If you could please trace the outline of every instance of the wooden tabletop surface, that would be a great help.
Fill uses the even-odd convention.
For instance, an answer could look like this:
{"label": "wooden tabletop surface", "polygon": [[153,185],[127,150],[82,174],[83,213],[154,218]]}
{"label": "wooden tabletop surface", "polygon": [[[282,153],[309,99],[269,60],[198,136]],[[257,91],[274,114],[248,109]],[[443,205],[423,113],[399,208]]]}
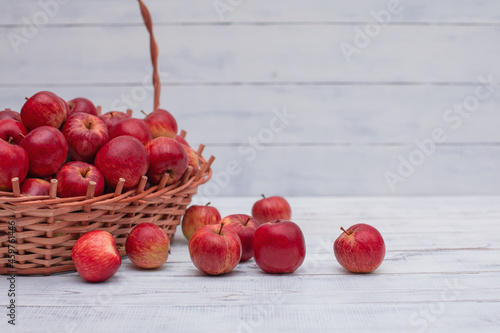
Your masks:
{"label": "wooden tabletop surface", "polygon": [[[293,219],[302,229],[306,237],[307,253],[305,262],[295,273],[287,275],[272,275],[261,272],[253,260],[239,264],[233,272],[224,276],[210,277],[199,272],[190,261],[186,241],[179,230],[172,244],[172,252],[166,264],[159,269],[150,271],[138,269],[126,258],[115,277],[101,284],[87,283],[74,272],[49,276],[17,276],[15,281],[16,295],[16,326],[7,324],[8,280],[2,277],[0,303],[3,313],[0,323],[0,332],[194,332],[198,331],[253,332],[359,331],[379,332],[498,332],[500,325],[500,196],[474,197],[452,197],[301,197],[289,198],[293,211]],[[379,230],[385,239],[387,251],[384,262],[374,273],[361,275],[348,273],[336,261],[331,246],[340,232],[339,228],[361,222],[371,224]],[[249,213],[255,197],[216,198],[213,202],[223,216],[235,213]]]}

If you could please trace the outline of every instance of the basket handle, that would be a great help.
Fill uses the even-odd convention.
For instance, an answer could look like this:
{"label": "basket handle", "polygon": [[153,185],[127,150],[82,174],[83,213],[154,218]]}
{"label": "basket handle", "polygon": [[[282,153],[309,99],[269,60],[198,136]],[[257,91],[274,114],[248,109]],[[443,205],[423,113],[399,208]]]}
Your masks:
{"label": "basket handle", "polygon": [[154,37],[152,19],[149,10],[141,0],[138,0],[140,8],[144,23],[150,35],[150,45],[151,59],[153,67],[153,74],[154,98],[154,107],[153,111],[160,107],[160,98],[161,86],[160,77],[158,73],[158,63],[157,61],[159,52],[157,44]]}

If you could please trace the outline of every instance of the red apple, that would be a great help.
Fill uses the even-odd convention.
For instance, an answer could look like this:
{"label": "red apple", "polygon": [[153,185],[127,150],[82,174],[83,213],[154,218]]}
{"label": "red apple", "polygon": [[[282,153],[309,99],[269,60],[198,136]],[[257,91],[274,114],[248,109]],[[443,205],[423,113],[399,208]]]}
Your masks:
{"label": "red apple", "polygon": [[112,139],[121,136],[127,135],[135,137],[145,145],[147,143],[153,138],[151,133],[148,127],[142,119],[131,118],[127,118],[119,122],[110,129],[109,133],[110,139]]}
{"label": "red apple", "polygon": [[106,184],[110,187],[115,188],[118,183],[120,178],[124,178],[125,182],[124,187],[130,188],[136,186],[140,181],[142,176],[146,174],[149,164],[148,155],[144,146],[138,139],[130,136],[121,136],[111,140],[100,149],[96,156],[94,164],[102,173],[105,179]]}
{"label": "red apple", "polygon": [[110,111],[100,116],[100,118],[105,124],[109,132],[113,126],[114,126],[124,119],[130,118],[130,116],[123,112],[117,111]]}
{"label": "red apple", "polygon": [[105,124],[96,116],[86,113],[76,113],[68,118],[62,129],[62,132],[68,143],[69,149],[69,157],[71,160],[82,161],[92,163],[97,153],[102,146],[108,142],[109,138],[108,131]]}
{"label": "red apple", "polygon": [[182,231],[187,240],[189,240],[195,231],[206,225],[210,225],[217,224],[221,220],[221,216],[218,210],[214,207],[208,203],[205,205],[193,205],[188,208],[185,213],[183,217],[182,224]]}
{"label": "red apple", "polygon": [[133,228],[126,240],[125,246],[127,255],[132,262],[139,267],[149,269],[156,268],[162,265],[167,261],[170,249],[170,241],[167,235],[161,227],[151,223],[141,223]]}
{"label": "red apple", "polygon": [[20,122],[13,119],[4,119],[0,121],[0,139],[7,141],[12,138],[11,142],[18,145],[22,141],[23,137],[27,135],[28,131],[24,125]]}
{"label": "red apple", "polygon": [[95,230],[87,233],[82,236],[77,240],[72,249],[72,259],[78,273],[81,277],[90,282],[102,282],[112,277],[117,272],[121,265],[121,258],[116,246],[115,240],[109,232],[100,230]]}
{"label": "red apple", "polygon": [[7,119],[12,119],[21,122],[21,117],[19,113],[20,112],[13,111],[10,109],[6,109],[2,111],[0,111],[0,120]]}
{"label": "red apple", "polygon": [[222,219],[219,223],[220,224],[224,223],[226,228],[233,231],[237,233],[240,238],[242,245],[242,254],[241,261],[246,261],[253,257],[253,240],[254,234],[256,230],[260,225],[255,219],[248,215],[244,214],[232,214]]}
{"label": "red apple", "polygon": [[369,225],[360,223],[362,224],[356,224],[345,230],[342,227],[343,232],[336,240],[333,247],[335,256],[340,265],[351,272],[360,273],[368,273],[373,271],[380,266],[385,256],[385,244],[381,235],[377,229]]}
{"label": "red apple", "polygon": [[50,189],[50,184],[47,180],[36,178],[26,178],[22,183],[20,187],[21,193],[24,194],[32,196],[45,196],[49,195]]}
{"label": "red apple", "polygon": [[148,154],[150,163],[147,175],[152,184],[158,184],[160,181],[164,173],[168,173],[170,176],[167,182],[167,185],[177,183],[181,178],[188,166],[189,160],[186,151],[179,142],[167,137],[158,137],[158,138],[151,140],[145,147]]}
{"label": "red apple", "polygon": [[198,171],[200,165],[198,156],[197,154],[190,146],[182,145],[186,152],[188,156],[188,166],[192,166],[192,170],[190,176],[190,177],[194,176]]}
{"label": "red apple", "polygon": [[29,131],[41,126],[51,126],[56,128],[60,128],[67,118],[68,107],[65,101],[52,92],[42,91],[34,95],[26,101],[21,110],[21,116],[22,122]]}
{"label": "red apple", "polygon": [[254,233],[253,244],[254,257],[257,264],[264,271],[270,273],[291,273],[301,266],[305,258],[306,251],[305,244],[305,240],[302,232],[298,225],[290,221],[284,221],[278,220],[265,223],[261,225]]}
{"label": "red apple", "polygon": [[29,170],[30,174],[39,177],[45,177],[56,173],[65,161],[68,153],[68,144],[62,133],[56,128],[49,126],[42,126],[34,129],[21,141],[20,145],[25,149],[28,154],[30,163]]}
{"label": "red apple", "polygon": [[182,136],[178,135],[176,135],[174,139],[180,143],[186,146],[190,147],[190,146],[186,140]]}
{"label": "red apple", "polygon": [[195,232],[189,241],[189,250],[191,259],[194,265],[201,271],[207,274],[216,275],[227,273],[233,270],[239,262],[242,254],[242,246],[239,236],[234,232],[224,228],[224,224],[206,225]]}
{"label": "red apple", "polygon": [[69,108],[69,112],[68,117],[79,112],[90,114],[95,116],[99,116],[96,108],[94,104],[89,100],[85,98],[79,97],[80,98],[75,98],[67,102],[68,108]]}
{"label": "red apple", "polygon": [[0,139],[0,191],[12,191],[12,178],[18,177],[20,182],[23,182],[29,170],[29,160],[28,153],[20,146],[12,144],[12,138],[7,141]]}
{"label": "red apple", "polygon": [[261,224],[279,219],[286,220],[291,220],[291,208],[289,204],[283,197],[279,196],[274,196],[266,198],[263,194],[262,197],[264,198],[255,202],[252,208],[252,216]]}
{"label": "red apple", "polygon": [[151,131],[153,138],[164,137],[168,137],[173,139],[177,134],[178,129],[176,120],[169,112],[163,109],[157,109],[145,117],[144,121],[147,125]]}
{"label": "red apple", "polygon": [[69,162],[65,164],[60,168],[55,177],[58,181],[57,188],[58,196],[64,198],[68,197],[85,196],[89,185],[89,182],[92,181],[96,183],[94,196],[99,196],[103,194],[105,184],[103,175],[102,174],[97,167],[85,162],[75,161],[73,162]]}

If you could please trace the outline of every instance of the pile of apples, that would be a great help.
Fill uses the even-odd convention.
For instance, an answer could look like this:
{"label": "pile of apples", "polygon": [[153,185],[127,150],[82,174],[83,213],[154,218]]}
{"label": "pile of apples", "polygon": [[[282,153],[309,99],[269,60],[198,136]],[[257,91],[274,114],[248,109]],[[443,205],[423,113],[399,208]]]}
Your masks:
{"label": "pile of apples", "polygon": [[[252,216],[245,214],[233,214],[221,219],[219,211],[211,205],[193,205],[187,209],[182,222],[182,231],[187,240],[191,260],[196,268],[208,275],[220,275],[231,272],[238,264],[254,257],[256,263],[265,273],[280,274],[292,273],[300,267],[305,260],[306,248],[304,236],[299,226],[291,220],[291,207],[283,197],[275,196],[258,200],[252,207]],[[385,243],[379,231],[368,224],[356,224],[346,230],[341,228],[343,232],[334,243],[333,249],[336,259],[343,268],[355,273],[369,273],[380,267],[385,255]],[[112,235],[105,231],[92,231],[79,238],[73,247],[72,258],[78,273],[85,279],[92,282],[99,282],[107,280],[117,272],[121,265],[121,258]],[[170,241],[162,228],[150,223],[143,223],[134,227],[128,236],[125,245],[126,253],[131,261],[139,267],[146,269],[158,268],[166,262],[170,253]]]}
{"label": "pile of apples", "polygon": [[196,153],[183,138],[177,134],[178,128],[175,118],[166,110],[157,109],[142,119],[132,118],[129,114],[118,111],[111,111],[99,116],[96,106],[89,100],[84,98],[76,98],[67,102],[52,92],[42,91],[27,99],[19,113],[8,109],[0,112],[0,191],[13,191],[12,178],[19,178],[21,193],[34,196],[49,195],[50,180],[57,179],[57,196],[63,198],[85,196],[91,181],[95,183],[94,197],[114,191],[121,178],[125,179],[124,190],[136,189],[143,175],[148,177],[146,188],[159,184],[161,180],[167,185],[177,183],[191,165],[191,175],[195,174],[199,167],[199,161]]}

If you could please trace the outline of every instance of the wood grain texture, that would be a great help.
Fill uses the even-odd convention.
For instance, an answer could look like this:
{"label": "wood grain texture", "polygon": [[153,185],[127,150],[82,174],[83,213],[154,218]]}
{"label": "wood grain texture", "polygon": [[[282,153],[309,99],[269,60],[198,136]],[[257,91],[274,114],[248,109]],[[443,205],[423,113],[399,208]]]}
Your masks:
{"label": "wood grain texture", "polygon": [[[217,277],[208,277],[196,270],[189,258],[186,241],[180,233],[176,235],[168,262],[159,269],[149,271],[135,268],[126,258],[116,276],[101,284],[86,283],[74,272],[46,277],[16,277],[18,315],[16,329],[11,331],[4,320],[0,321],[0,328],[9,332],[107,332],[111,330],[156,332],[164,330],[186,332],[200,329],[203,321],[203,331],[246,332],[305,331],[422,332],[496,332],[499,324],[500,289],[497,282],[500,277],[500,234],[497,221],[500,217],[500,196],[452,196],[448,197],[290,197],[293,219],[301,226],[307,241],[306,261],[295,273],[288,275],[269,275],[260,271],[253,260],[239,264],[232,273]],[[335,260],[331,244],[339,233],[338,227],[342,224],[346,227],[357,222],[369,223],[380,230],[386,242],[387,254],[382,266],[373,273],[364,275],[351,274],[342,269]],[[248,197],[219,198],[213,203],[223,216],[233,213],[248,213],[256,198]],[[2,292],[0,306],[6,306],[6,295]],[[6,280],[2,278],[0,286],[3,291],[6,287]]]}

